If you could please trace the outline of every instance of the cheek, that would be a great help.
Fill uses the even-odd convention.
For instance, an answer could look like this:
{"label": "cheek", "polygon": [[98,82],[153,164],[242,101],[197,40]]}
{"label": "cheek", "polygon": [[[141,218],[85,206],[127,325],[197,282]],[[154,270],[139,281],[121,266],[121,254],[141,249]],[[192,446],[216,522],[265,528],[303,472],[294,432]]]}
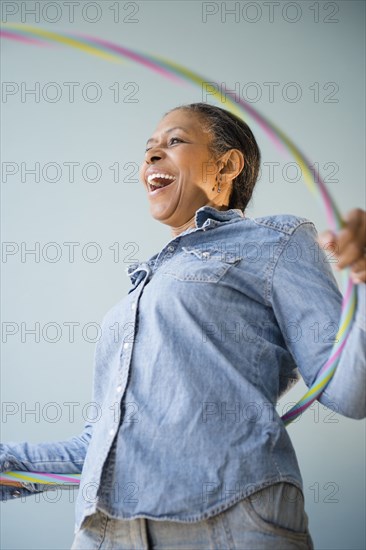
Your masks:
{"label": "cheek", "polygon": [[201,159],[196,161],[194,166],[195,182],[201,187],[206,187],[210,185],[215,181],[216,175],[215,168],[214,164],[205,157],[201,158]]}
{"label": "cheek", "polygon": [[146,169],[145,169],[144,165],[141,165],[139,169],[139,178],[142,183],[146,182],[145,181],[145,173]]}
{"label": "cheek", "polygon": [[196,161],[195,163],[189,162],[185,171],[185,176],[186,182],[189,186],[196,187],[201,187],[204,183],[204,175],[203,168],[201,163]]}

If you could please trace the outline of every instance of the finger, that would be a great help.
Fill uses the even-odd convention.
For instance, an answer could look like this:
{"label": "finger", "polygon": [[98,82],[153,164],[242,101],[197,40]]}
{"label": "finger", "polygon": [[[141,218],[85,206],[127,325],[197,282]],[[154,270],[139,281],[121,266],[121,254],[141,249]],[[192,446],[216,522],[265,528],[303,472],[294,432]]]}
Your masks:
{"label": "finger", "polygon": [[325,254],[329,261],[333,263],[338,263],[338,254],[337,237],[333,231],[327,230],[320,234],[317,239],[319,245]]}
{"label": "finger", "polygon": [[331,246],[335,244],[336,240],[336,234],[329,230],[323,232],[318,236],[317,240],[319,244],[322,248],[331,245]]}
{"label": "finger", "polygon": [[337,244],[337,238],[334,232],[328,230],[323,232],[317,237],[317,241],[320,247],[323,251],[327,259],[332,265],[335,269],[339,269],[338,265]]}
{"label": "finger", "polygon": [[3,479],[5,480],[1,480],[0,484],[3,485],[19,487],[22,487],[22,484],[23,483],[12,480],[7,480]]}
{"label": "finger", "polygon": [[350,226],[354,227],[357,231],[361,230],[364,234],[366,230],[366,211],[359,208],[356,208],[347,213],[344,217],[344,221]]}
{"label": "finger", "polygon": [[354,283],[366,282],[366,257],[363,257],[352,265],[351,273],[351,277]]}
{"label": "finger", "polygon": [[336,252],[338,262],[337,263],[337,268],[341,269],[348,266],[352,266],[363,258],[363,250],[358,243],[351,239],[343,248],[342,250],[340,246]]}
{"label": "finger", "polygon": [[332,237],[329,231],[324,233],[323,240],[329,239],[329,242],[327,248],[331,245],[333,254],[337,259],[336,269],[341,269],[350,265],[363,257],[366,243],[366,212],[360,209],[355,209],[346,214],[344,219],[345,225],[337,234]]}
{"label": "finger", "polygon": [[[337,242],[339,249],[339,255],[342,255],[352,242],[354,246],[350,250],[350,254],[356,255],[356,257],[352,260],[354,261],[363,255],[364,249],[366,245],[366,212],[359,209],[355,209],[346,214],[344,220],[346,225],[337,233]],[[357,256],[357,247],[359,252]]]}

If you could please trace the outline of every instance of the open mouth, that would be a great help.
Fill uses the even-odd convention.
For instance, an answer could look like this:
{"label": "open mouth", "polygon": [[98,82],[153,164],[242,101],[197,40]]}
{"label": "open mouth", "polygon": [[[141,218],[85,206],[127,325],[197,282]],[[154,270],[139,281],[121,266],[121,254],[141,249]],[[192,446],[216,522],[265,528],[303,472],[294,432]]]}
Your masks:
{"label": "open mouth", "polygon": [[150,192],[156,191],[157,189],[161,189],[167,187],[171,184],[176,180],[175,176],[159,173],[154,173],[149,175],[147,179],[148,187]]}

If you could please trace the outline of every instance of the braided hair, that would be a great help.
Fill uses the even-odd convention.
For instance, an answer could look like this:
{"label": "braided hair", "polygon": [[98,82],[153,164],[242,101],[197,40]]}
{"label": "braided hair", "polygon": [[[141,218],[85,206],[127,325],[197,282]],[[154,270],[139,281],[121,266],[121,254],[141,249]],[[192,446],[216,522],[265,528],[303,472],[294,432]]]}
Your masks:
{"label": "braided hair", "polygon": [[211,139],[210,148],[214,156],[218,157],[231,149],[237,149],[243,153],[244,159],[244,167],[240,174],[233,180],[232,190],[230,195],[228,208],[238,208],[244,211],[251,199],[258,176],[261,156],[259,147],[251,130],[247,124],[237,116],[226,110],[210,104],[204,103],[193,103],[176,107],[167,112],[166,114],[176,110],[185,110],[198,114],[202,121],[204,129],[211,135]]}

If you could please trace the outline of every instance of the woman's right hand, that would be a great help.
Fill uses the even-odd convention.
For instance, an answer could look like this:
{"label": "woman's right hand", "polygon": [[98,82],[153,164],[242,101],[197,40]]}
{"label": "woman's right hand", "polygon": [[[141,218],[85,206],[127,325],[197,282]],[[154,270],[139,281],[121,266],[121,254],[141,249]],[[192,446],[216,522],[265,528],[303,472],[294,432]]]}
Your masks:
{"label": "woman's right hand", "polygon": [[351,267],[351,278],[355,284],[366,283],[366,211],[359,209],[352,209],[344,218],[345,226],[336,234],[331,231],[326,231],[319,235],[318,241],[322,248],[327,249],[332,251],[332,258],[335,257],[338,263],[333,266],[337,269]]}

